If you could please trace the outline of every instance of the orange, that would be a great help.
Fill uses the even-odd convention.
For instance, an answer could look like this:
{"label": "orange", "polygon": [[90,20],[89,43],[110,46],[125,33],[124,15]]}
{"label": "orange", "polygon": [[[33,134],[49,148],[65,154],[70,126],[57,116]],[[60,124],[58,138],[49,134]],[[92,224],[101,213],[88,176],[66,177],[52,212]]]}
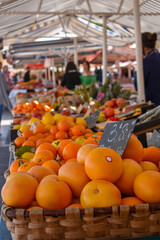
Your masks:
{"label": "orange", "polygon": [[58,131],[58,127],[56,126],[52,126],[50,129],[50,134],[55,135]]}
{"label": "orange", "polygon": [[123,162],[123,170],[121,175],[117,182],[115,184],[123,194],[128,195],[134,195],[133,186],[134,181],[137,175],[139,174],[143,171],[141,166],[134,160],[130,159],[124,159]]}
{"label": "orange", "polygon": [[31,202],[28,207],[31,207],[38,206],[37,200],[36,202],[35,200]]}
{"label": "orange", "polygon": [[18,171],[18,168],[25,163],[29,163],[29,161],[24,159],[16,159],[18,160],[14,160],[11,165],[10,168],[10,173],[12,173]]}
{"label": "orange", "polygon": [[44,141],[51,143],[53,142],[55,138],[54,137],[53,135],[49,135],[43,139],[46,140]]}
{"label": "orange", "polygon": [[74,196],[75,197],[79,197],[83,188],[90,180],[86,174],[85,171],[84,166],[80,164],[73,162],[69,162],[71,163],[66,163],[62,166],[61,166],[59,170],[58,175],[59,180],[60,180],[68,184],[71,189]]}
{"label": "orange", "polygon": [[81,193],[80,200],[80,202],[83,208],[90,207],[100,208],[103,207],[110,207],[116,205],[120,205],[121,201],[121,194],[119,190],[115,185],[108,181],[104,180],[93,180],[86,184]]}
{"label": "orange", "polygon": [[27,139],[32,136],[34,135],[33,131],[32,131],[28,129],[29,130],[24,131],[22,134],[23,137]]}
{"label": "orange", "polygon": [[67,131],[65,132],[69,131],[70,127],[70,122],[67,120],[63,120],[59,121],[57,126],[59,131]]}
{"label": "orange", "polygon": [[14,141],[15,144],[17,148],[21,147],[23,143],[24,143],[26,139],[23,137],[17,137]]}
{"label": "orange", "polygon": [[135,178],[134,185],[134,191],[137,197],[141,199],[141,200],[150,204],[155,204],[160,202],[160,193],[159,189],[160,183],[160,173],[155,171],[144,171]]}
{"label": "orange", "polygon": [[85,160],[85,170],[89,178],[93,180],[100,179],[107,180],[111,182],[116,182],[122,173],[123,168],[122,159],[118,153],[112,149],[104,147],[97,147],[89,152]]}
{"label": "orange", "polygon": [[50,143],[42,143],[36,150],[36,155],[39,151],[44,150],[48,150],[52,152],[55,158],[56,158],[57,155],[57,151],[55,147]]}
{"label": "orange", "polygon": [[44,177],[48,175],[54,174],[56,173],[52,170],[41,166],[35,166],[31,168],[28,170],[28,174],[29,173],[34,177],[36,178],[39,183]]}
{"label": "orange", "polygon": [[142,161],[140,164],[141,168],[142,166],[143,171],[148,171],[149,170],[154,171],[158,171],[159,173],[159,170],[157,166],[155,166],[157,165],[152,162],[146,161]]}
{"label": "orange", "polygon": [[37,189],[36,194],[36,199],[38,203],[38,205],[46,209],[61,209],[65,208],[69,205],[71,204],[72,198],[72,193],[69,187],[66,183],[62,182],[50,177],[49,179],[45,180],[45,178],[41,181]]}
{"label": "orange", "polygon": [[71,162],[77,162],[77,159],[75,158],[73,158],[68,160],[67,159],[66,163]]}
{"label": "orange", "polygon": [[27,140],[21,145],[23,146],[27,145],[30,146],[35,147],[35,143],[31,141]]}
{"label": "orange", "polygon": [[58,139],[56,140],[61,139],[59,140],[63,139],[67,139],[68,137],[67,133],[64,131],[58,131],[55,135],[55,139]]}
{"label": "orange", "polygon": [[34,142],[36,145],[36,141],[38,140],[38,137],[34,136],[32,136],[28,138],[28,140]]}
{"label": "orange", "polygon": [[24,208],[28,206],[34,199],[37,186],[38,186],[38,182],[37,181],[34,177],[27,173],[23,172],[17,172],[15,175],[13,172],[13,175],[11,174],[4,185],[2,189],[1,194],[3,200],[6,205],[16,208]]}
{"label": "orange", "polygon": [[74,142],[73,141],[69,139],[64,140],[60,141],[60,143],[58,145],[57,151],[60,157],[62,157],[62,153],[64,148],[67,144]]}
{"label": "orange", "polygon": [[42,165],[45,161],[52,160],[54,160],[54,156],[52,152],[48,150],[40,150],[42,151],[38,151],[38,154],[37,152],[32,160],[33,163],[38,165]]}
{"label": "orange", "polygon": [[95,139],[88,139],[81,145],[92,144],[93,144],[98,146],[99,142]]}
{"label": "orange", "polygon": [[67,207],[67,208],[78,207],[81,209],[83,209],[82,205],[79,203],[72,203],[72,204]]}
{"label": "orange", "polygon": [[68,144],[64,147],[62,154],[63,159],[66,161],[72,158],[77,158],[77,153],[81,146],[81,144],[73,142]]}
{"label": "orange", "polygon": [[40,146],[42,143],[46,143],[46,142],[45,138],[39,138],[36,142],[36,147]]}
{"label": "orange", "polygon": [[157,147],[151,146],[147,148],[144,148],[144,152],[143,161],[148,161],[152,162],[156,164],[158,164],[158,163],[160,160],[160,151]]}
{"label": "orange", "polygon": [[84,126],[80,125],[75,125],[74,127],[73,125],[72,131],[72,135],[79,136],[84,135],[86,132],[86,130]]}
{"label": "orange", "polygon": [[43,138],[44,138],[44,134],[42,133],[38,133],[35,135],[38,139]]}
{"label": "orange", "polygon": [[121,205],[126,205],[133,206],[139,204],[144,204],[144,202],[138,198],[136,197],[126,197],[121,200]]}
{"label": "orange", "polygon": [[92,135],[92,136],[87,139],[90,140],[94,140],[98,141],[98,144],[101,138],[101,136],[97,135]]}
{"label": "orange", "polygon": [[94,144],[85,144],[87,145],[83,145],[78,151],[77,156],[77,161],[79,164],[83,164],[84,166],[86,157],[87,156],[89,152],[95,148],[99,147],[98,146]]}
{"label": "orange", "polygon": [[53,160],[48,160],[50,161],[46,161],[45,164],[44,162],[42,166],[52,170],[53,170],[57,175],[60,167],[60,166],[57,161]]}
{"label": "orange", "polygon": [[28,172],[28,170],[34,166],[35,166],[35,164],[30,162],[26,162],[28,163],[25,163],[18,168],[18,171]]}
{"label": "orange", "polygon": [[143,159],[143,153],[144,155],[143,147],[141,143],[136,136],[132,134],[129,140],[125,150],[122,156],[123,159],[128,158],[132,159],[138,162],[138,163],[142,161]]}
{"label": "orange", "polygon": [[[51,174],[46,176],[45,175],[45,180],[53,179],[58,180],[58,176],[55,174]],[[43,179],[44,179],[44,178],[43,177]]]}
{"label": "orange", "polygon": [[34,134],[41,133],[46,133],[47,130],[42,124],[38,124],[33,131]]}
{"label": "orange", "polygon": [[39,206],[32,206],[34,207],[30,207],[25,210],[27,211],[31,211],[29,210],[34,209],[43,208]]}

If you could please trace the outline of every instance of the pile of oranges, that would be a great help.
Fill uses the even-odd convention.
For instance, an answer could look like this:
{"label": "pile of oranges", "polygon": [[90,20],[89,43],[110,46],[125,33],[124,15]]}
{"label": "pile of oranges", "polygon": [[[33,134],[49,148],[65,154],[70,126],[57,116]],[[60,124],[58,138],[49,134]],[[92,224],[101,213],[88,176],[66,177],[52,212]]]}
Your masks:
{"label": "pile of oranges", "polygon": [[37,101],[33,101],[31,102],[27,102],[23,104],[24,103],[19,102],[13,109],[14,113],[20,114],[23,113],[23,114],[30,113],[38,112],[42,114],[46,112],[51,112],[53,108],[52,106],[51,108],[50,102],[42,103],[41,103]]}
{"label": "pile of oranges", "polygon": [[160,150],[155,147],[144,148],[136,136],[132,134],[122,157],[115,151],[109,148],[98,146],[102,133],[98,132],[96,134],[86,128],[86,124],[84,120],[77,120],[71,117],[60,119],[60,116],[54,116],[47,112],[41,122],[36,123],[33,130],[28,129],[22,132],[22,136],[15,139],[15,144],[17,148],[25,145],[29,145],[36,149],[31,159],[20,158],[14,161],[10,167],[10,174],[1,191],[3,201],[8,205],[15,208],[24,208],[28,210],[32,208],[59,209],[76,206],[81,208],[90,207],[109,207],[114,205],[127,204],[131,206],[137,204],[148,203],[152,204],[156,203],[160,203],[160,194],[158,190],[160,183]]}

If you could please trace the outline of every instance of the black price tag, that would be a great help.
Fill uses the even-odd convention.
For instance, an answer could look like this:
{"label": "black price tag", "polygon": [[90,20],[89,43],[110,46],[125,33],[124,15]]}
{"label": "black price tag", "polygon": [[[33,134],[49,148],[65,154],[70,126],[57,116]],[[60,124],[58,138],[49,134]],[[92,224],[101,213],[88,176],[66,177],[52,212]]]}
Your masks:
{"label": "black price tag", "polygon": [[156,130],[154,130],[150,141],[149,146],[154,146],[158,148],[160,148],[160,133]]}
{"label": "black price tag", "polygon": [[99,116],[99,114],[101,110],[100,109],[98,110],[94,113],[85,119],[85,120],[87,123],[88,128],[90,128],[90,129],[94,127],[96,123]]}
{"label": "black price tag", "polygon": [[106,124],[106,126],[104,130],[104,132],[99,143],[99,146],[102,147],[107,147],[113,149],[119,153],[122,156],[130,137],[135,127],[137,119],[133,119],[132,120],[128,120],[120,121],[115,122]]}

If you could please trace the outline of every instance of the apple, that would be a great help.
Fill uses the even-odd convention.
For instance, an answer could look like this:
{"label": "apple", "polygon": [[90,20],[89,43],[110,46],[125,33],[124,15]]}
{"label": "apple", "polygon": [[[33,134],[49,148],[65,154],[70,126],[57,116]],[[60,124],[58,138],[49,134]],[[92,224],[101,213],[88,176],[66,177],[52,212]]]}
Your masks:
{"label": "apple", "polygon": [[36,117],[42,117],[42,114],[39,112],[34,112],[32,113],[32,117],[38,118]]}
{"label": "apple", "polygon": [[104,112],[105,116],[105,117],[109,118],[114,116],[114,112],[113,108],[109,107],[107,107]]}
{"label": "apple", "polygon": [[14,118],[13,120],[13,124],[16,125],[20,124],[21,120],[21,118]]}
{"label": "apple", "polygon": [[107,107],[113,107],[114,106],[114,102],[110,100],[111,101],[106,101],[104,105]]}
{"label": "apple", "polygon": [[112,100],[111,100],[114,104],[115,106],[117,103],[117,99],[116,98],[112,98]]}
{"label": "apple", "polygon": [[118,98],[116,102],[116,103],[118,106],[126,101],[126,100],[122,98]]}
{"label": "apple", "polygon": [[63,110],[62,110],[61,114],[64,115],[65,115],[69,116],[70,115],[70,111],[66,109],[65,109]]}
{"label": "apple", "polygon": [[81,112],[85,114],[87,112],[87,108],[85,107],[83,107]]}

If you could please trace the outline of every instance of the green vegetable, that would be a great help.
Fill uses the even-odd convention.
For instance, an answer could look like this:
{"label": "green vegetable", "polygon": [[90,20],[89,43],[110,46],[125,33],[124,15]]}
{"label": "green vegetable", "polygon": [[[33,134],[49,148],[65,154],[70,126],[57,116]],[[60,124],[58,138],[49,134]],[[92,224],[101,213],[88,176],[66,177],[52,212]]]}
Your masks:
{"label": "green vegetable", "polygon": [[18,149],[17,150],[15,153],[15,155],[18,157],[22,157],[20,156],[26,152],[32,152],[32,147],[27,145],[26,145],[24,146],[23,146]]}

